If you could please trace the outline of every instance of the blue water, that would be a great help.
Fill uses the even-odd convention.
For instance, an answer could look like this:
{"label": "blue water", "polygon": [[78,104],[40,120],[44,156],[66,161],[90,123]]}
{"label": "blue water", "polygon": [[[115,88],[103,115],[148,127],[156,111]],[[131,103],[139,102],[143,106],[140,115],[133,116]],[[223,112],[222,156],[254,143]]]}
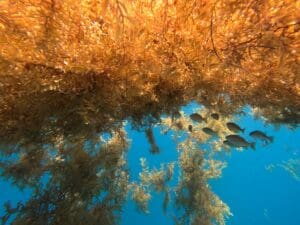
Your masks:
{"label": "blue water", "polygon": [[[231,153],[221,154],[220,158],[227,163],[227,167],[223,170],[222,178],[210,180],[209,184],[211,185],[212,189],[230,208],[233,215],[227,219],[226,224],[231,225],[300,225],[300,182],[291,176],[292,175],[278,165],[290,159],[300,159],[300,129],[295,130],[291,130],[283,126],[276,128],[270,125],[266,126],[262,120],[255,120],[249,113],[241,117],[238,122],[240,126],[246,128],[246,138],[248,133],[253,130],[261,130],[274,137],[274,142],[266,146],[261,145],[257,142],[255,151],[250,150],[240,151],[232,150]],[[145,157],[150,168],[159,168],[161,163],[177,161],[178,153],[170,132],[162,136],[159,126],[154,128],[154,135],[157,143],[161,151],[160,154],[155,155],[149,153],[150,146],[147,141],[145,134],[132,129],[129,123],[126,127],[131,141],[131,146],[127,154],[130,173],[130,181],[137,181],[141,171],[140,158]],[[150,213],[142,213],[136,210],[136,204],[129,199],[123,208],[122,217],[122,225],[174,224],[172,217],[178,213],[171,205],[166,215],[162,211],[163,194],[154,193],[149,204],[149,209]],[[1,189],[0,196],[0,205],[9,200],[14,204],[18,201],[26,201],[30,195],[30,190],[26,189],[20,190],[13,186],[10,181],[0,179],[0,185]],[[182,109],[187,113],[191,113],[197,105],[192,104]],[[178,181],[176,177],[171,181],[171,185],[175,185]],[[270,165],[275,165],[272,170],[265,169]],[[3,208],[1,208],[0,214],[3,214]],[[179,171],[175,171],[175,176],[178,172]]]}
{"label": "blue water", "polygon": [[[248,114],[241,117],[239,121],[239,125],[246,128],[246,134],[253,130],[261,130],[274,137],[274,142],[266,146],[257,142],[256,147],[256,151],[245,151],[241,152],[232,150],[231,154],[224,154],[223,158],[228,164],[224,170],[221,178],[213,180],[210,183],[214,192],[226,203],[228,204],[233,214],[227,221],[227,225],[300,225],[300,182],[296,180],[286,171],[282,168],[277,166],[270,172],[265,167],[271,164],[276,165],[291,158],[300,159],[300,128],[294,131],[285,127],[277,128],[271,125],[266,126],[262,120],[256,120]],[[132,140],[137,140],[137,143],[133,143],[128,155],[129,163],[133,177],[136,180],[140,171],[139,160],[140,157],[145,157],[151,166],[158,168],[160,163],[165,162],[176,161],[178,155],[175,149],[175,145],[170,137],[162,136],[156,128],[155,136],[162,153],[158,155],[152,155],[146,152],[150,148],[143,133],[139,133],[132,131],[130,132]],[[134,203],[131,202],[126,205],[124,209],[122,225],[156,224],[173,224],[172,216],[163,214],[161,209],[162,201],[162,195],[155,195],[150,202],[150,214],[141,214],[136,212]],[[192,104],[182,109],[185,113],[190,114],[197,105]],[[169,214],[176,213],[176,209]]]}

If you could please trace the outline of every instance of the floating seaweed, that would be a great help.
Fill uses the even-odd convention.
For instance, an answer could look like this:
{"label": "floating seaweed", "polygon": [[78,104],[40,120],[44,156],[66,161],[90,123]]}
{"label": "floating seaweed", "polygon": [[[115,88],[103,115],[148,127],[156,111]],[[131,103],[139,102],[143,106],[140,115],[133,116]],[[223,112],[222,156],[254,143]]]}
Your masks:
{"label": "floating seaweed", "polygon": [[206,224],[213,224],[211,220],[215,220],[219,225],[225,224],[225,218],[231,215],[231,213],[227,205],[220,200],[210,189],[209,185],[207,183],[207,179],[220,176],[221,171],[224,165],[214,161],[208,161],[209,166],[205,168],[206,161],[204,157],[203,152],[196,149],[193,143],[189,143],[182,151],[180,158],[180,164],[182,171],[182,176],[180,177],[180,181],[176,188],[176,197],[175,202],[177,207],[180,208],[185,209],[184,214],[178,218],[178,221],[184,221],[179,224],[196,224],[200,222]]}
{"label": "floating seaweed", "polygon": [[281,167],[291,175],[296,181],[300,181],[300,159],[290,159],[288,160],[283,162],[283,163],[277,165],[280,167]]}
{"label": "floating seaweed", "polygon": [[148,128],[145,133],[146,133],[146,135],[147,139],[151,146],[150,152],[153,154],[157,154],[161,152],[160,151],[158,145],[156,143],[156,141],[155,141],[153,132],[151,128]]}
{"label": "floating seaweed", "polygon": [[132,187],[132,193],[133,191],[132,198],[137,205],[139,210],[140,210],[145,213],[147,213],[149,212],[148,207],[148,203],[151,197],[151,195],[141,186],[134,184]]}
{"label": "floating seaweed", "polygon": [[[175,220],[180,224],[224,225],[227,216],[231,215],[228,206],[212,192],[208,184],[208,179],[220,177],[224,164],[214,159],[214,153],[222,151],[224,138],[228,135],[226,125],[243,106],[249,105],[257,117],[264,118],[266,122],[295,128],[299,125],[300,93],[299,66],[300,39],[298,1],[272,0],[249,2],[245,0],[220,1],[151,1],[100,0],[82,1],[49,1],[27,0],[17,1],[1,0],[0,5],[0,130],[1,177],[12,180],[19,188],[33,188],[33,193],[29,200],[14,207],[6,205],[6,211],[2,218],[3,224],[12,218],[14,225],[75,224],[99,224],[114,225],[119,223],[121,209],[129,193],[142,211],[147,212],[152,191],[166,192],[165,211],[171,195],[176,192],[174,203],[185,212]],[[153,153],[159,152],[151,128],[155,125],[172,131],[180,155],[178,161],[152,170],[144,165],[139,182],[129,183],[129,171],[127,167],[126,152],[129,145],[123,121],[128,121],[135,130],[145,130]],[[204,109],[196,111],[206,119],[205,125],[219,134],[213,142],[202,130],[203,126],[198,115],[193,119],[179,111],[180,107],[192,101],[202,105]],[[180,179],[175,189],[167,185],[173,176],[175,166],[180,167]],[[295,172],[294,168],[283,164],[290,171]],[[229,140],[229,145],[242,146]],[[218,116],[210,116],[210,112],[218,112]],[[209,145],[208,149],[198,149],[204,145]],[[263,25],[257,30],[257,24]],[[194,122],[191,129],[191,118]],[[46,184],[42,185],[46,176]]]}

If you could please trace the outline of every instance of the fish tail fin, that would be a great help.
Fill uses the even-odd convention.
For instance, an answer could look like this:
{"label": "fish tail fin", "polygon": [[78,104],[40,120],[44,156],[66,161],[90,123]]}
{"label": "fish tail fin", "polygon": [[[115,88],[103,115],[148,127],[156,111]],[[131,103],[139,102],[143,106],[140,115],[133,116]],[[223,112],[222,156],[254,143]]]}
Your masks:
{"label": "fish tail fin", "polygon": [[251,142],[250,145],[250,146],[254,151],[255,149],[255,142]]}
{"label": "fish tail fin", "polygon": [[245,127],[244,129],[241,129],[242,133],[246,132],[245,131]]}
{"label": "fish tail fin", "polygon": [[274,138],[273,136],[269,136],[268,138],[271,144],[273,142]]}

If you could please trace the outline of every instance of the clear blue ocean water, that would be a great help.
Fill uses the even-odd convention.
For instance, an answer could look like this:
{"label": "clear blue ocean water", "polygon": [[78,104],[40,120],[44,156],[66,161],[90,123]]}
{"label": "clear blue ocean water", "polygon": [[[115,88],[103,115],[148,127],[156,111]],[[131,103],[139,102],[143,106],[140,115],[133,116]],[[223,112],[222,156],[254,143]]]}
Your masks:
{"label": "clear blue ocean water", "polygon": [[[253,130],[261,130],[274,137],[274,142],[266,146],[257,141],[255,151],[249,150],[242,151],[232,150],[231,153],[220,153],[220,160],[227,162],[227,166],[224,170],[221,178],[213,179],[209,181],[213,191],[229,206],[233,215],[226,220],[226,224],[231,225],[300,225],[300,180],[281,166],[290,159],[300,160],[300,129],[291,130],[284,126],[278,127],[267,125],[260,119],[255,119],[248,113],[238,119],[238,124],[242,127],[246,128],[245,137],[249,139],[249,132]],[[171,137],[171,134],[162,135],[159,127],[154,127],[154,135],[161,152],[155,155],[149,153],[149,145],[144,133],[132,129],[130,124],[127,124],[126,129],[131,140],[131,145],[127,155],[130,172],[130,181],[137,181],[141,171],[140,158],[146,158],[150,168],[159,168],[161,163],[176,161],[178,156],[175,144]],[[149,213],[143,213],[138,211],[134,202],[129,199],[123,208],[121,225],[144,225],[161,224],[168,225],[174,224],[173,217],[180,212],[170,206],[167,214],[163,213],[162,209],[163,195],[154,192],[149,204]],[[0,179],[0,202],[2,206],[4,202],[9,201],[14,204],[19,201],[25,202],[29,197],[31,193],[30,189],[19,190],[9,180]],[[199,106],[191,104],[181,109],[187,114],[193,112],[194,108]],[[171,181],[171,185],[175,185],[178,180],[178,168],[175,167],[175,178]],[[300,176],[300,164],[298,170],[293,171]],[[3,206],[0,212],[3,215]],[[248,107],[244,111],[249,112]]]}

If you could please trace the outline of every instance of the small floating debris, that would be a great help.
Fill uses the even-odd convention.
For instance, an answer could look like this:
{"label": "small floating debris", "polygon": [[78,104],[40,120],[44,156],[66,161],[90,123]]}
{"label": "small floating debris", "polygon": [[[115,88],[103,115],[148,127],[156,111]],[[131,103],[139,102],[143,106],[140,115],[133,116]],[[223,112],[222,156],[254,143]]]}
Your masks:
{"label": "small floating debris", "polygon": [[219,114],[217,113],[212,113],[211,116],[213,119],[218,120],[219,120]]}
{"label": "small floating debris", "polygon": [[249,133],[249,134],[252,138],[256,139],[260,139],[262,141],[266,144],[272,143],[273,141],[273,137],[269,136],[268,137],[265,133],[258,130],[256,130]]}
{"label": "small floating debris", "polygon": [[275,170],[275,165],[273,164],[269,164],[271,165],[266,165],[265,168],[268,172],[273,172],[274,168]]}
{"label": "small floating debris", "polygon": [[255,149],[255,143],[253,142],[248,142],[242,137],[238,135],[228,135],[227,137],[226,135],[226,139],[223,143],[232,147],[246,147],[244,148],[251,147],[254,151]]}
{"label": "small floating debris", "polygon": [[269,214],[268,209],[264,209],[264,217],[265,215],[266,219],[270,219],[269,216]]}
{"label": "small floating debris", "polygon": [[216,132],[210,128],[209,127],[205,127],[201,129],[203,130],[202,131],[207,134],[213,136],[217,136],[218,135],[217,132]]}
{"label": "small floating debris", "polygon": [[201,115],[197,113],[194,113],[189,116],[191,120],[194,120],[192,121],[200,123],[204,121],[207,122],[207,120],[201,116]]}
{"label": "small floating debris", "polygon": [[240,132],[244,133],[245,129],[243,129],[238,125],[237,124],[232,122],[227,122],[229,123],[226,123],[228,129],[233,132],[235,133],[239,133]]}

